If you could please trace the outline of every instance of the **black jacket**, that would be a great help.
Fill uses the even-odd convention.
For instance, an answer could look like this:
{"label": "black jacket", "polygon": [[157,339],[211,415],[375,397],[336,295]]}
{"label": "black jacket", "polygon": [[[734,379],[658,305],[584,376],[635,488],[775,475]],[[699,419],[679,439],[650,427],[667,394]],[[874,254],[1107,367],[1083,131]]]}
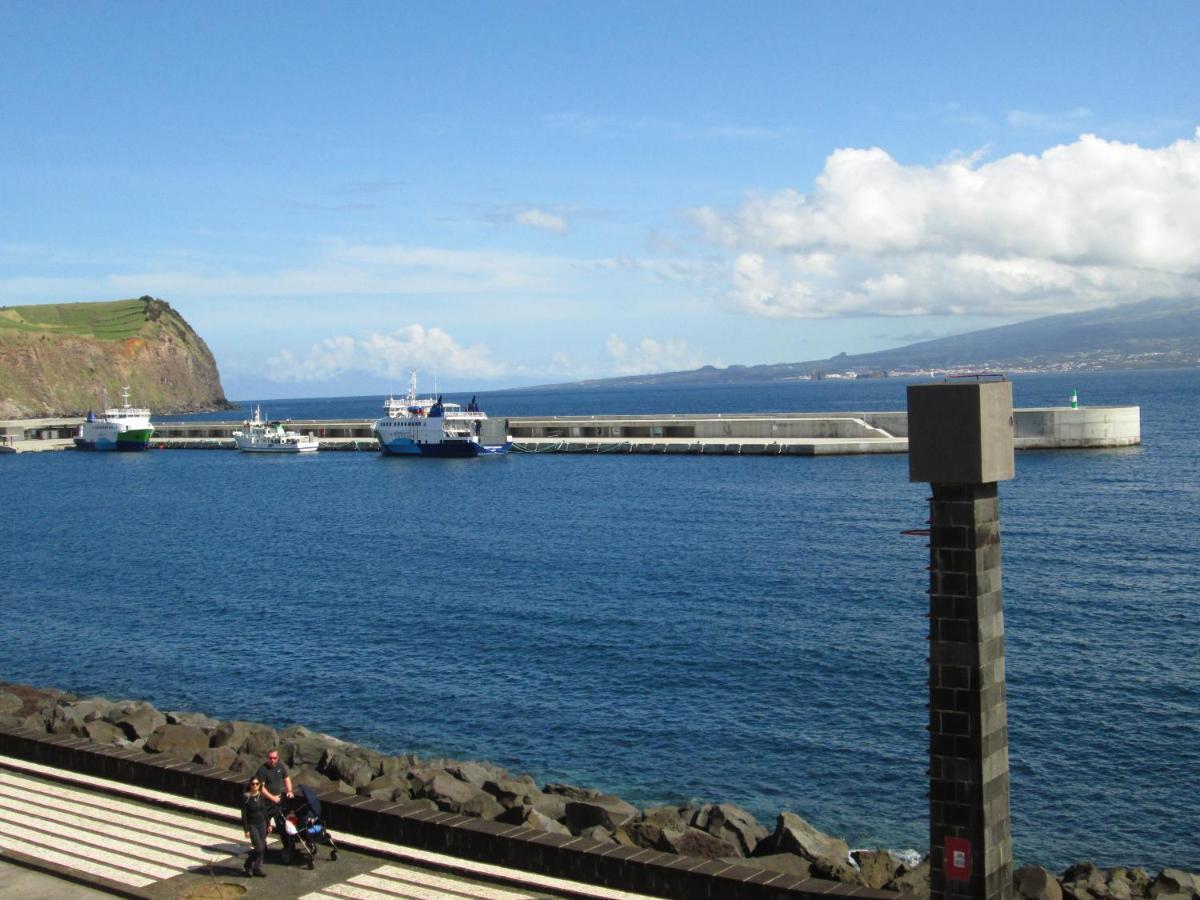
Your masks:
{"label": "black jacket", "polygon": [[270,812],[273,807],[269,800],[261,792],[256,796],[248,793],[243,796],[243,803],[241,813],[243,832],[251,831],[251,826],[258,825],[266,827]]}

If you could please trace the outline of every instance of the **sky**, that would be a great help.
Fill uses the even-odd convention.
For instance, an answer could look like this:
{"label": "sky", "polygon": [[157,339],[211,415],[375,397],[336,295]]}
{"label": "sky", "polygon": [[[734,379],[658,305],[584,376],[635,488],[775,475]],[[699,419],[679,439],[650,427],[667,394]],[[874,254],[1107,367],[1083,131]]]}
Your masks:
{"label": "sky", "polygon": [[1020,320],[1150,298],[1200,296],[1200,4],[1182,3],[618,2],[23,2],[0,0],[0,306],[158,296],[180,311],[214,351],[228,397],[261,398],[377,394],[406,385],[410,368],[448,390],[489,389],[718,365],[791,362],[864,352]]}

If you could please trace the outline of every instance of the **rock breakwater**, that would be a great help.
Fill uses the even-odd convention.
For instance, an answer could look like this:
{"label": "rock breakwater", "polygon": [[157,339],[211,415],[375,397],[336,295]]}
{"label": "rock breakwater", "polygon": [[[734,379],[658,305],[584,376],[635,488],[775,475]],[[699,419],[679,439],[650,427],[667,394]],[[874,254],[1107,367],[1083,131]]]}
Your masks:
{"label": "rock breakwater", "polygon": [[[752,866],[769,870],[924,896],[929,893],[928,858],[915,865],[885,850],[851,850],[844,840],[823,833],[794,813],[780,813],[772,831],[735,804],[719,803],[639,809],[619,797],[590,788],[560,783],[538,784],[530,775],[515,775],[490,763],[408,755],[390,756],[295,724],[279,730],[257,722],[215,719],[199,712],[161,711],[143,701],[82,697],[52,689],[0,683],[0,725],[18,726],[54,735],[72,735],[101,744],[114,744],[249,775],[261,764],[268,748],[277,747],[296,784],[487,819],[626,845]],[[1057,876],[1034,865],[1018,870],[1014,879],[1015,895],[1030,900],[1193,900],[1200,897],[1200,876],[1168,868],[1154,876],[1139,868],[1105,870],[1083,862]]]}

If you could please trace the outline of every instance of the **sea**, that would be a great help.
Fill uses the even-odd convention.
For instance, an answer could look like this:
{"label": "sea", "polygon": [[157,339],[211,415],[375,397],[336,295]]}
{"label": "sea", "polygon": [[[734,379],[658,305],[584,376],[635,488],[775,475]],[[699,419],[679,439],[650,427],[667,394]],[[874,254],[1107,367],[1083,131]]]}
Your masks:
{"label": "sea", "polygon": [[[518,454],[482,460],[409,460],[353,451],[284,458],[212,451],[152,451],[140,454],[49,453],[0,455],[0,679],[275,724],[297,723],[387,752],[486,760],[538,779],[598,787],[640,805],[735,802],[771,829],[780,810],[793,812],[855,846],[927,850],[927,541],[904,533],[926,525],[928,487],[908,482],[906,456],[781,457]],[[1110,405],[1140,405],[1143,444],[1129,449],[1018,452],[1015,479],[1000,485],[1014,858],[1060,870],[1072,862],[1200,869],[1200,370],[1011,375],[1016,406]],[[481,392],[477,400],[490,415],[903,410],[905,380],[865,379],[753,385]],[[260,401],[273,418],[375,418],[381,396]],[[234,420],[245,412],[190,417]]]}

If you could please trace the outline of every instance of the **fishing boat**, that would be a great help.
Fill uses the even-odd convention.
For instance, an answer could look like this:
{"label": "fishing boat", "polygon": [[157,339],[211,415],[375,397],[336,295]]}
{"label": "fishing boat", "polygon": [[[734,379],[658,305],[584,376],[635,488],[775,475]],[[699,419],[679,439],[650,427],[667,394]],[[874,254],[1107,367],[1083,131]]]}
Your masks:
{"label": "fishing boat", "polygon": [[101,417],[89,410],[78,435],[74,439],[75,448],[82,450],[109,451],[139,451],[147,449],[154,431],[150,418],[150,409],[129,406],[129,387],[125,386],[122,393],[124,403],[121,407],[105,409]]}
{"label": "fishing boat", "polygon": [[246,452],[269,453],[295,453],[314,452],[319,449],[319,441],[315,436],[301,434],[287,429],[284,423],[277,421],[268,421],[263,418],[260,406],[255,405],[253,417],[243,422],[243,429],[233,431],[232,435],[239,450]]}
{"label": "fishing boat", "polygon": [[408,392],[403,398],[387,397],[384,402],[385,415],[375,422],[373,430],[383,453],[389,455],[446,458],[457,458],[502,455],[509,451],[512,443],[500,430],[499,441],[484,442],[496,434],[495,423],[489,424],[488,418],[473,398],[465,409],[459,404],[443,401],[440,395],[435,399],[418,397],[415,371],[410,376]]}

